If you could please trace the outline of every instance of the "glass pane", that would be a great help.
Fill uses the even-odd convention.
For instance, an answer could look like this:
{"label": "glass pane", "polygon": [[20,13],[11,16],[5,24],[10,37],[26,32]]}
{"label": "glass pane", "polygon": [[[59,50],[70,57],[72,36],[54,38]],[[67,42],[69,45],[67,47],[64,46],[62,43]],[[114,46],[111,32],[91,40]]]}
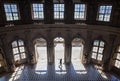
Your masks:
{"label": "glass pane", "polygon": [[99,15],[99,20],[102,21],[103,21],[103,15]]}
{"label": "glass pane", "polygon": [[105,13],[105,6],[100,6],[99,14],[100,13]]}
{"label": "glass pane", "polygon": [[120,68],[120,61],[116,60],[115,62],[115,66],[118,68]]}
{"label": "glass pane", "polygon": [[17,47],[17,41],[13,41],[15,42],[12,42],[12,47]]}
{"label": "glass pane", "polygon": [[18,42],[19,46],[25,45],[24,44],[22,40],[18,40]]}
{"label": "glass pane", "polygon": [[10,5],[4,4],[5,12],[11,12]]}
{"label": "glass pane", "polygon": [[117,59],[119,59],[120,61],[120,53],[117,53]]}
{"label": "glass pane", "polygon": [[7,20],[10,21],[8,20],[13,20],[12,15],[12,13],[6,13]]}
{"label": "glass pane", "polygon": [[100,41],[100,46],[103,47],[104,47],[104,44],[106,44],[102,41]]}
{"label": "glass pane", "polygon": [[98,46],[99,45],[99,41],[97,40],[95,40],[94,43],[95,46]]}
{"label": "glass pane", "polygon": [[98,55],[97,60],[102,61],[102,59],[103,55],[99,54]]}
{"label": "glass pane", "polygon": [[99,52],[98,50],[99,53],[103,53],[104,48],[99,48]]}
{"label": "glass pane", "polygon": [[107,15],[107,13],[104,17],[104,21],[110,21],[110,15]]}
{"label": "glass pane", "polygon": [[96,59],[97,53],[92,53],[92,58]]}
{"label": "glass pane", "polygon": [[22,53],[21,56],[22,59],[25,59],[26,57],[25,53]]}
{"label": "glass pane", "polygon": [[98,47],[93,47],[93,52],[97,52],[98,51]]}
{"label": "glass pane", "polygon": [[25,52],[25,51],[24,47],[19,47],[20,51],[21,52]]}
{"label": "glass pane", "polygon": [[19,53],[18,48],[13,48],[13,54],[15,54]]}
{"label": "glass pane", "polygon": [[15,55],[14,56],[15,61],[21,60],[20,59],[20,58],[19,54]]}

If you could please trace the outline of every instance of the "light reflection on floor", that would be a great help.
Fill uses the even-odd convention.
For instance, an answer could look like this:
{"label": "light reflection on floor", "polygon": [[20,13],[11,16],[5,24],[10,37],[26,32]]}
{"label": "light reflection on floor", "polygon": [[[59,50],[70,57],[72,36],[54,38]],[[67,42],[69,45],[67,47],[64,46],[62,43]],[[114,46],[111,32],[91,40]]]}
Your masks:
{"label": "light reflection on floor", "polygon": [[[62,52],[57,55],[58,57],[55,63],[56,64],[48,65],[47,64],[47,56],[45,56],[45,54],[47,55],[46,51],[45,53],[46,48],[42,47],[44,48],[37,48],[40,55],[39,54],[39,59],[37,65],[25,65],[25,68],[23,65],[19,67],[17,67],[14,73],[6,75],[0,78],[0,81],[89,81],[87,80],[92,81],[120,81],[120,79],[119,79],[112,75],[105,73],[100,70],[94,69],[96,68],[92,65],[83,65],[78,58],[80,56],[78,52],[79,51],[80,51],[80,49],[78,50],[76,47],[75,50],[73,52],[75,56],[74,57],[73,59],[72,57],[72,63],[69,65],[65,65],[63,62],[62,65],[61,69],[59,66],[60,65],[59,62],[59,58],[63,58],[61,57],[60,57]],[[59,50],[60,52],[60,48],[58,48]]]}
{"label": "light reflection on floor", "polygon": [[20,77],[24,69],[24,65],[20,65],[22,66],[16,68],[14,74],[13,72],[10,78],[9,81],[14,81],[19,80]]}
{"label": "light reflection on floor", "polygon": [[86,74],[87,72],[84,66],[81,62],[80,55],[81,51],[81,47],[72,47],[72,64],[74,69],[76,73],[81,74]]}

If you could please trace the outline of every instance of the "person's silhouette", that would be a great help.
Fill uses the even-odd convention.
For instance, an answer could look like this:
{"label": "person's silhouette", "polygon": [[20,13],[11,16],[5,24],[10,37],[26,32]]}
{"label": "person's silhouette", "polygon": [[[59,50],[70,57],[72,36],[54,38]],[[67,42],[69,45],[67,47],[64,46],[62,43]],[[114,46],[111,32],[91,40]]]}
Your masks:
{"label": "person's silhouette", "polygon": [[62,59],[60,59],[60,65],[62,65]]}

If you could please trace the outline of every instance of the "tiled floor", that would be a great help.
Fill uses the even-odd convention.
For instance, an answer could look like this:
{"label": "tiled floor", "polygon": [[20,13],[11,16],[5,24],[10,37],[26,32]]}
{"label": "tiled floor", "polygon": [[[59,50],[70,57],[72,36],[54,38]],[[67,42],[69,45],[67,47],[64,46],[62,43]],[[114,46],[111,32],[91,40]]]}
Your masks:
{"label": "tiled floor", "polygon": [[[16,68],[15,72],[10,74],[5,75],[2,77],[0,77],[0,81],[120,81],[120,79],[119,79],[114,76],[96,69],[93,65],[86,65],[86,66],[81,63],[79,57],[78,59],[79,55],[80,54],[74,52],[74,53],[76,57],[74,57],[71,64],[70,65],[66,65],[63,63],[61,67],[59,63],[59,58],[54,58],[56,59],[55,62],[55,66],[54,64],[52,65],[48,65],[47,62],[46,57],[48,56],[45,56],[46,52],[45,53],[45,48],[40,48],[40,49],[38,48],[39,52],[38,50],[39,55],[39,59],[37,64],[33,66],[27,65],[21,65],[21,66]],[[60,53],[57,54],[60,55],[61,55],[61,51]]]}
{"label": "tiled floor", "polygon": [[[43,70],[39,70],[42,68],[40,68],[36,70],[36,66],[24,65],[26,66],[22,65],[20,67],[16,68],[16,71],[14,73],[10,74],[8,74],[0,78],[0,81],[89,81],[87,80],[92,81],[120,81],[120,79],[119,79],[112,75],[102,72],[101,72],[97,70],[91,65],[87,66],[83,66],[83,65],[79,63],[78,65],[77,61],[75,64],[68,65],[64,65],[63,63],[62,68],[59,68],[59,66],[51,65],[47,65],[47,70],[41,69]],[[56,70],[55,68],[56,66]]]}

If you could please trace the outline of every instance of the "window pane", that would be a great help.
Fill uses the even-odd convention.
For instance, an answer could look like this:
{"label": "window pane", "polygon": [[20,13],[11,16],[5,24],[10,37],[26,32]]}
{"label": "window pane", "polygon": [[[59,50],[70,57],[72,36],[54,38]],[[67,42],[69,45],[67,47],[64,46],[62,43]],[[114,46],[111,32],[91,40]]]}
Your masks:
{"label": "window pane", "polygon": [[99,45],[99,41],[97,40],[95,40],[94,43],[95,46],[98,46]]}
{"label": "window pane", "polygon": [[19,18],[17,6],[16,4],[4,4],[5,14],[6,12],[6,17],[7,21],[16,20],[20,19]]}
{"label": "window pane", "polygon": [[18,48],[13,48],[13,54],[15,54],[19,53]]}
{"label": "window pane", "polygon": [[43,12],[44,8],[43,10],[43,4],[33,4],[32,8],[33,6],[32,10],[33,8],[33,18],[36,19],[44,19],[44,10]]}
{"label": "window pane", "polygon": [[15,41],[13,42],[12,43],[12,47],[17,47],[17,42]]}
{"label": "window pane", "polygon": [[98,18],[99,21],[110,21],[110,17],[112,8],[112,6],[100,6]]}
{"label": "window pane", "polygon": [[97,60],[101,61],[103,56],[104,55],[98,54]]}
{"label": "window pane", "polygon": [[117,53],[117,59],[119,59],[120,61],[120,53]]}
{"label": "window pane", "polygon": [[54,4],[54,19],[64,19],[64,4]]}
{"label": "window pane", "polygon": [[74,19],[85,19],[85,4],[75,4],[74,15]]}
{"label": "window pane", "polygon": [[103,15],[99,15],[99,20],[102,21],[103,21],[104,17],[103,19]]}
{"label": "window pane", "polygon": [[115,62],[115,66],[118,68],[120,68],[120,61],[116,60]]}
{"label": "window pane", "polygon": [[18,40],[18,42],[19,46],[25,45],[24,44],[22,40]]}
{"label": "window pane", "polygon": [[19,47],[20,51],[21,52],[25,52],[25,51],[24,47]]}
{"label": "window pane", "polygon": [[104,47],[104,42],[102,41],[100,41],[100,46],[103,47]]}
{"label": "window pane", "polygon": [[92,53],[92,58],[96,59],[97,53]]}
{"label": "window pane", "polygon": [[99,53],[103,53],[104,48],[99,48],[99,52],[98,50]]}
{"label": "window pane", "polygon": [[14,56],[15,61],[20,60],[20,58],[19,54],[15,55]]}
{"label": "window pane", "polygon": [[23,59],[27,58],[26,57],[25,53],[21,53],[21,58]]}
{"label": "window pane", "polygon": [[93,47],[93,52],[97,52],[98,51],[98,47]]}
{"label": "window pane", "polygon": [[100,10],[99,13],[105,13],[105,6],[100,6]]}

